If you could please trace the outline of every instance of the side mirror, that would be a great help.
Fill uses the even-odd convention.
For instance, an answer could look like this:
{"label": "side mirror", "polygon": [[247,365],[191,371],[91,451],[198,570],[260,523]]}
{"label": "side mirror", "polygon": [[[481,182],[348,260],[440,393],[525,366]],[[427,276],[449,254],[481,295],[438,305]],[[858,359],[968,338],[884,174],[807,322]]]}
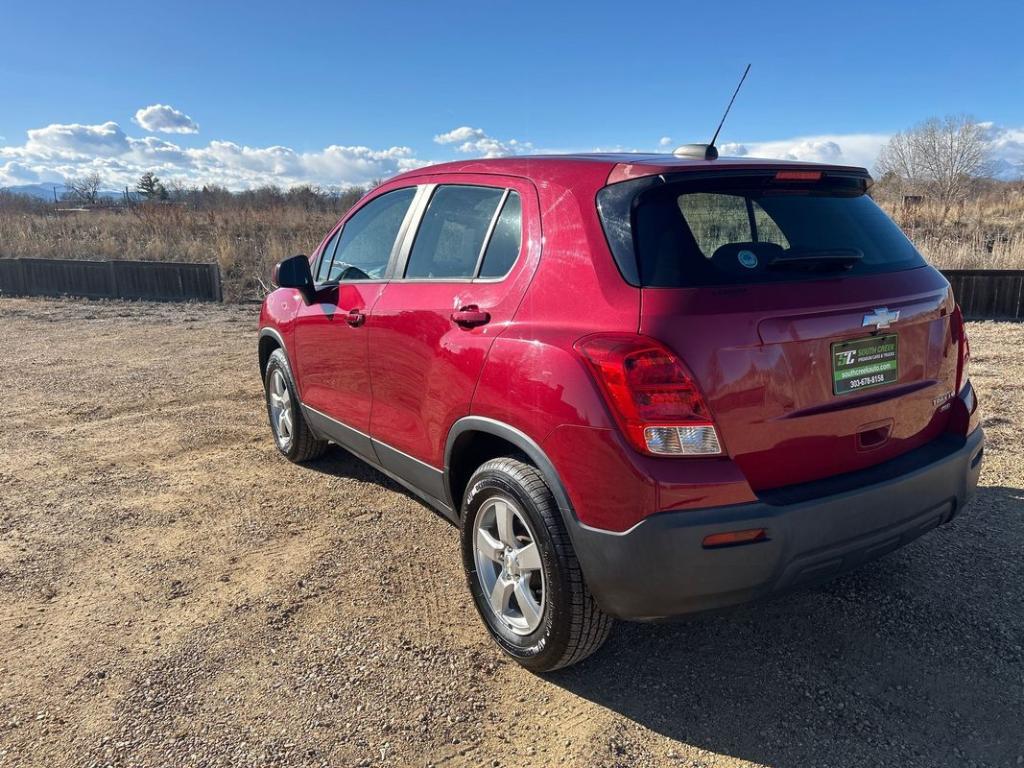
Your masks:
{"label": "side mirror", "polygon": [[314,293],[314,281],[311,271],[308,257],[304,255],[297,255],[281,261],[273,268],[272,281],[278,287],[298,289],[309,302],[312,298]]}

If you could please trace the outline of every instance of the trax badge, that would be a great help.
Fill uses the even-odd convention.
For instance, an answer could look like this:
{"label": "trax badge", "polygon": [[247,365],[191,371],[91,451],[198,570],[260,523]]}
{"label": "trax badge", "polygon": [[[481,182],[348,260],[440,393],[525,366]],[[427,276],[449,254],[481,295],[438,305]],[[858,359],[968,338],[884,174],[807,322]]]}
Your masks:
{"label": "trax badge", "polygon": [[740,264],[745,267],[751,269],[756,268],[758,264],[758,257],[752,251],[746,250],[740,250],[737,255],[737,258]]}
{"label": "trax badge", "polygon": [[862,327],[869,327],[873,325],[880,329],[884,329],[889,327],[891,323],[895,322],[899,319],[900,311],[890,312],[886,307],[881,308],[877,308],[870,314],[863,315]]}

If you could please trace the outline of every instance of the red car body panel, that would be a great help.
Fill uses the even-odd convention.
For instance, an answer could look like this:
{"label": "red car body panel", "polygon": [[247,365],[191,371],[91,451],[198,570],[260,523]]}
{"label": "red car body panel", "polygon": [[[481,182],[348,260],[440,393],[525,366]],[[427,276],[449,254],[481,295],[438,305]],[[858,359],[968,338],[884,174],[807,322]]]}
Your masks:
{"label": "red car body panel", "polygon": [[373,400],[368,353],[368,330],[366,326],[353,327],[348,324],[348,313],[354,309],[369,313],[379,300],[385,288],[384,282],[342,284],[322,290],[314,303],[307,304],[300,300],[291,328],[293,339],[293,372],[297,380],[302,382],[301,393],[304,404],[345,423],[354,429],[368,434]]}
{"label": "red car body panel", "polygon": [[[949,327],[953,303],[946,280],[930,269],[921,269],[848,279],[837,278],[789,285],[684,289],[645,289],[641,332],[664,341],[684,359],[704,389],[727,451],[756,491],[805,482],[874,465],[924,444],[945,430],[950,413],[938,411],[933,398],[953,389],[957,352]],[[865,336],[861,319],[877,305],[900,311],[900,384],[837,398],[832,396],[830,343]]]}
{"label": "red car body panel", "polygon": [[[706,161],[659,155],[578,156],[460,161],[408,172],[380,187],[348,213],[340,226],[374,196],[400,187],[452,183],[515,188],[524,202],[521,256],[505,280],[390,280],[341,283],[307,303],[295,289],[279,289],[266,298],[260,325],[276,332],[288,350],[302,403],[422,464],[426,472],[444,473],[453,426],[468,415],[506,425],[541,448],[553,466],[578,521],[589,529],[626,532],[654,514],[753,504],[764,491],[865,469],[920,448],[949,430],[966,433],[978,424],[974,411],[937,407],[954,386],[958,354],[950,319],[954,306],[948,283],[930,267],[851,279],[831,278],[788,284],[690,288],[639,288],[622,279],[596,212],[596,194],[608,184],[668,172],[802,167],[808,164],[726,159]],[[625,441],[593,377],[573,347],[583,336],[606,332],[643,334],[664,343],[685,362],[706,399],[723,447],[722,456],[671,458],[642,455]],[[900,383],[839,399],[831,396],[830,343],[864,335],[862,316],[879,305],[900,310]],[[469,329],[453,323],[450,313],[469,305],[489,313],[491,322]],[[353,307],[367,313],[366,324],[353,329],[344,318]],[[814,170],[857,171],[846,167],[814,165]]]}
{"label": "red car body panel", "polygon": [[[520,256],[510,273],[502,280],[403,280],[389,282],[369,318],[370,376],[374,391],[374,405],[369,434],[379,436],[399,451],[438,468],[443,467],[445,440],[453,422],[469,414],[474,391],[492,342],[510,325],[539,261],[542,244],[539,203],[534,185],[527,180],[474,174],[459,175],[433,174],[416,178],[418,184],[443,184],[490,185],[515,189],[522,200],[524,229]],[[452,312],[471,306],[489,314],[489,322],[475,327],[464,327],[452,322]]]}

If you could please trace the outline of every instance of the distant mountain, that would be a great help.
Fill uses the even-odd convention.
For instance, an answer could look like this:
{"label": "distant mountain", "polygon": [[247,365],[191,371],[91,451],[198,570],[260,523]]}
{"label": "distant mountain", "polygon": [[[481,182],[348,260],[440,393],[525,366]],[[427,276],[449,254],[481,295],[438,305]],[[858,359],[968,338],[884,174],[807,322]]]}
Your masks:
{"label": "distant mountain", "polygon": [[[0,188],[8,192],[46,200],[53,201],[55,192],[59,201],[68,191],[68,187],[62,183],[17,185]],[[122,198],[123,192],[118,190],[101,190],[98,194],[100,198]]]}
{"label": "distant mountain", "polygon": [[988,172],[991,177],[1004,181],[1015,181],[1024,179],[1024,162],[1016,162],[1004,159],[989,161],[988,168]]}
{"label": "distant mountain", "polygon": [[63,184],[28,184],[7,187],[3,188],[4,191],[53,201],[54,197],[55,188],[58,199],[67,192],[67,187]]}

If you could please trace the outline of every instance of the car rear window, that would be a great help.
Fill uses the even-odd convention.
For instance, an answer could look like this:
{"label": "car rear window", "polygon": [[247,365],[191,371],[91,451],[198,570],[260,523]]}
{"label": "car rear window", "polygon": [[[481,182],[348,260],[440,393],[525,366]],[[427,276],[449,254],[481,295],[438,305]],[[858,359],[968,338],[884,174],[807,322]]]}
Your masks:
{"label": "car rear window", "polygon": [[[624,276],[632,283],[652,287],[675,287],[784,282],[838,273],[855,275],[894,271],[925,265],[921,256],[899,228],[866,196],[864,179],[842,178],[780,183],[772,173],[749,177],[651,182],[642,185],[632,182],[606,187],[598,197],[599,210],[606,234]],[[634,183],[634,193],[625,188]]]}

